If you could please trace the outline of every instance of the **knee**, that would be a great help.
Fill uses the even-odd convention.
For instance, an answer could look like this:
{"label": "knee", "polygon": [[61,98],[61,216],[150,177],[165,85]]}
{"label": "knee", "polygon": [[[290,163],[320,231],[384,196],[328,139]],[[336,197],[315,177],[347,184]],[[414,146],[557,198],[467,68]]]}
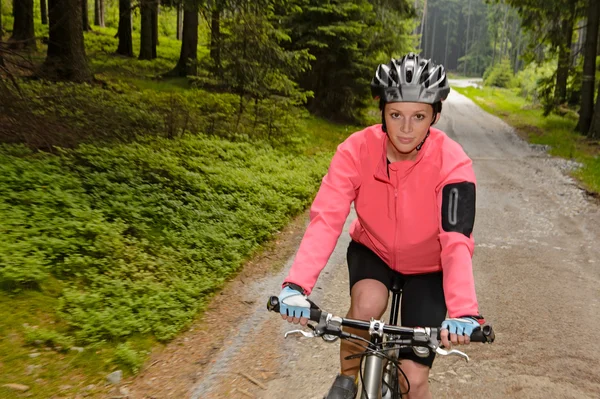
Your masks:
{"label": "knee", "polygon": [[349,317],[358,319],[367,320],[371,318],[379,318],[384,313],[387,306],[388,294],[387,288],[381,282],[374,282],[363,284],[366,281],[362,281],[353,286],[351,306],[349,313]]}
{"label": "knee", "polygon": [[420,374],[411,376],[407,376],[410,384],[409,398],[416,398],[427,397],[426,395],[429,391],[428,375]]}
{"label": "knee", "polygon": [[408,397],[409,399],[418,398],[428,398],[429,388],[429,368],[421,365],[417,365],[410,361],[411,364],[405,364],[410,362],[405,360],[402,368],[409,382],[410,387],[407,386],[406,381],[403,381],[403,389],[411,388]]}

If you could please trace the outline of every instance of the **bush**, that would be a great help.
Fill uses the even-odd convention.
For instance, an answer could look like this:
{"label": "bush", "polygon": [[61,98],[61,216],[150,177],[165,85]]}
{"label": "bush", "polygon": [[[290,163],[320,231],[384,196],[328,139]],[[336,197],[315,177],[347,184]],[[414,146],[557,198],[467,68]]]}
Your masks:
{"label": "bush", "polygon": [[124,367],[132,373],[135,374],[138,372],[144,361],[144,356],[132,348],[130,347],[128,343],[123,343],[118,345],[115,351],[113,362],[120,365]]}
{"label": "bush", "polygon": [[536,105],[540,103],[541,93],[540,89],[542,81],[545,81],[552,77],[556,69],[556,61],[552,61],[540,65],[534,62],[529,64],[516,75],[516,85],[520,90],[520,95],[531,101]]}
{"label": "bush", "polygon": [[483,77],[484,79],[484,85],[505,88],[510,88],[514,86],[514,76],[512,72],[512,68],[508,59],[504,59],[499,63],[489,67],[485,72]]}

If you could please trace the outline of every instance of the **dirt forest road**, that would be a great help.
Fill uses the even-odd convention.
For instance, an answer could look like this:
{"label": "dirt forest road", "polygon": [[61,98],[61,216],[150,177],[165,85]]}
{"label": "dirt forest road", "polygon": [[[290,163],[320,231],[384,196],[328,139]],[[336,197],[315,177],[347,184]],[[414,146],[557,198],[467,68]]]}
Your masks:
{"label": "dirt forest road", "polygon": [[[596,200],[591,199],[565,174],[572,165],[565,161],[548,157],[542,150],[529,147],[501,120],[486,113],[462,95],[453,92],[446,103],[439,127],[460,143],[473,160],[478,181],[474,269],[481,312],[494,326],[498,338],[493,345],[471,344],[465,351],[472,357],[469,363],[454,357],[437,359],[430,374],[434,398],[600,398],[600,351],[598,344],[600,320],[600,208]],[[305,214],[279,235],[274,246],[251,263],[212,303],[204,318],[179,338],[154,355],[137,378],[126,382],[130,398],[168,398],[217,399],[224,398],[303,399],[322,398],[338,370],[338,343],[328,344],[319,339],[283,338],[283,333],[292,327],[265,309],[266,297],[279,293],[279,286],[289,267],[307,221]],[[347,231],[352,213],[330,262],[322,274],[312,297],[325,310],[344,316],[349,304],[345,254],[349,240]]]}

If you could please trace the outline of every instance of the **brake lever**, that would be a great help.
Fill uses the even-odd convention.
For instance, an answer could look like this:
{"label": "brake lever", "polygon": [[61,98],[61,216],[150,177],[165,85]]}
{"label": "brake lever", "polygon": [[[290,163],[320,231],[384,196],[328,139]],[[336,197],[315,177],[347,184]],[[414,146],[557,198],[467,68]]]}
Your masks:
{"label": "brake lever", "polygon": [[293,330],[285,332],[284,337],[286,338],[290,335],[296,334],[300,334],[307,338],[314,338],[315,336],[313,332],[307,332],[303,330]]}
{"label": "brake lever", "polygon": [[463,358],[468,362],[470,361],[469,356],[465,353],[461,351],[453,349],[449,350],[443,349],[440,346],[440,342],[437,340],[438,339],[430,334],[429,343],[429,347],[433,349],[438,354],[442,356],[444,356],[455,355]]}
{"label": "brake lever", "polygon": [[436,353],[443,356],[456,355],[463,358],[468,362],[469,362],[469,357],[467,354],[457,350],[453,349],[449,351],[443,349],[438,346],[435,350]]}

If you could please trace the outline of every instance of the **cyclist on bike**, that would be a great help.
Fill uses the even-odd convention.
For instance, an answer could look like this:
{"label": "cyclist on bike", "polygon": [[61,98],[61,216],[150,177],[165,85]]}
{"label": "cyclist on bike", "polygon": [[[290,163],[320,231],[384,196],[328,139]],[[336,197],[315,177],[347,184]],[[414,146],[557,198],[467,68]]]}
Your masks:
{"label": "cyclist on bike", "polygon": [[[475,215],[475,177],[471,161],[460,146],[441,131],[431,126],[439,120],[442,106],[450,91],[444,67],[412,53],[379,66],[371,83],[372,93],[379,101],[383,122],[355,133],[339,145],[311,208],[309,224],[279,297],[281,317],[295,323],[306,324],[309,313],[309,304],[306,300],[333,251],[353,202],[357,215],[351,227],[350,235],[352,239],[347,252],[351,300],[347,318],[362,319],[381,318],[387,307],[389,292],[394,282],[402,287],[401,324],[408,327],[443,327],[442,344],[447,347],[452,344],[468,344],[470,333],[484,322],[479,313],[472,270],[472,256],[474,245],[472,234]],[[432,398],[427,381],[435,355],[420,357],[410,349],[401,355],[401,367],[410,383],[409,399]],[[331,399],[350,399],[355,397],[359,359],[344,360],[348,356],[362,350],[348,341],[341,341],[341,372],[336,378],[326,398]],[[351,333],[368,338],[368,333],[349,329]]]}

